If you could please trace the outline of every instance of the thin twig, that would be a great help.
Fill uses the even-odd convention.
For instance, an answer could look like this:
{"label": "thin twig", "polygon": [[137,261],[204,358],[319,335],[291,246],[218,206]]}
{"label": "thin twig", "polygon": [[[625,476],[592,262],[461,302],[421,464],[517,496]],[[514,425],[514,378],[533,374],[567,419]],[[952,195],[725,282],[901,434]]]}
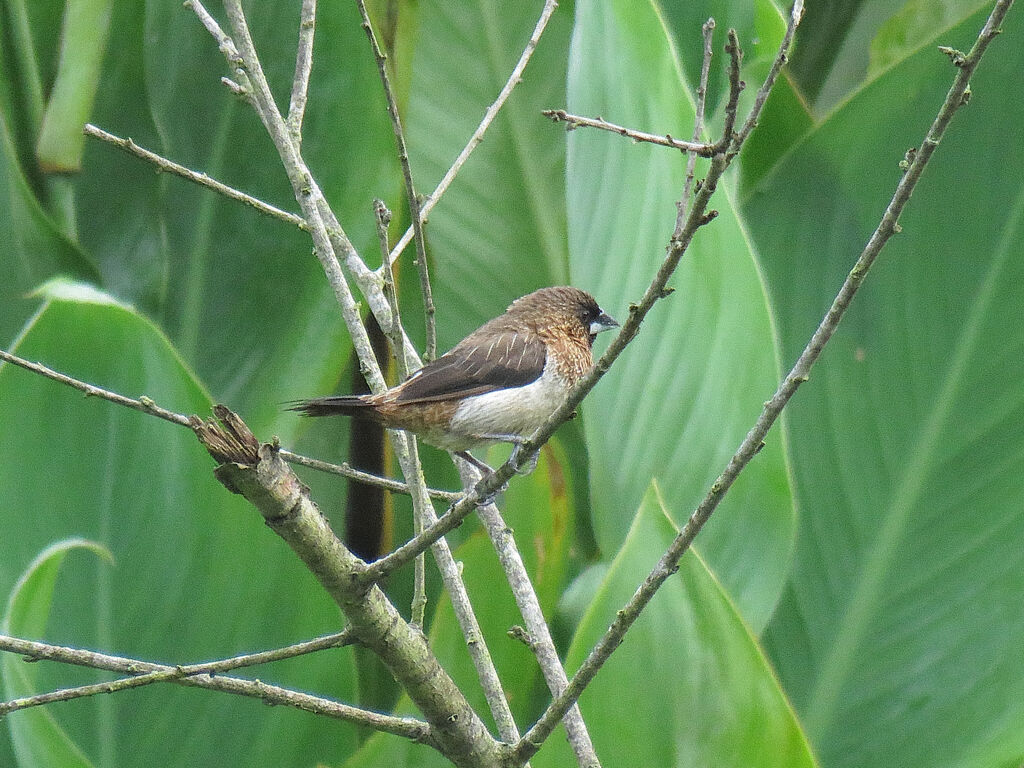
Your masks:
{"label": "thin twig", "polygon": [[[334,292],[369,385],[374,392],[386,390],[386,384],[374,357],[373,351],[357,305],[342,271],[324,221],[318,201],[322,196],[305,164],[277,107],[258,58],[240,3],[235,0],[225,0],[224,5],[233,30],[233,40],[238,52],[238,59],[229,62],[248,80],[253,106],[277,150],[314,242],[316,255]],[[193,6],[198,5],[198,0],[191,0]]]}
{"label": "thin twig", "polygon": [[730,64],[728,68],[729,85],[727,102],[724,111],[724,120],[722,136],[716,147],[716,152],[734,143],[734,129],[737,117],[737,113],[740,94],[745,87],[745,83],[740,78],[743,53],[740,47],[735,29],[730,28],[727,32],[728,42],[724,49],[730,58]]}
{"label": "thin twig", "polygon": [[[713,35],[716,24],[714,18],[709,18],[702,27],[703,43],[703,51],[702,64],[698,87],[696,93],[696,102],[693,141],[698,142],[702,136],[705,113],[706,97],[710,66],[713,55]],[[677,213],[676,224],[673,237],[677,237],[683,227],[694,181],[697,154],[690,152],[688,154],[683,194],[677,206]]]}
{"label": "thin twig", "polygon": [[[188,415],[174,412],[159,406],[149,397],[132,398],[85,382],[54,370],[42,364],[28,361],[7,351],[0,350],[0,359],[83,392],[87,396],[97,397],[128,408],[156,416],[171,423],[191,429],[192,424]],[[281,448],[279,452],[283,460],[327,473],[341,475],[365,484],[380,487],[391,492],[406,494],[410,493],[407,485],[400,481],[378,476],[355,469],[346,464],[333,464],[306,457]],[[449,501],[455,501],[463,497],[461,493],[428,488],[427,492],[432,497]]]}
{"label": "thin twig", "polygon": [[387,71],[386,58],[378,43],[364,0],[356,0],[362,20],[362,26],[369,40],[378,69],[395,138],[416,245],[416,260],[420,281],[424,309],[426,336],[424,359],[427,363],[436,358],[436,309],[433,302],[423,231],[423,220],[420,201],[416,193],[405,139],[397,104]]}
{"label": "thin twig", "polygon": [[562,109],[542,110],[542,115],[548,117],[554,122],[566,122],[566,130],[574,130],[580,127],[591,127],[615,133],[632,139],[636,142],[642,142],[651,143],[692,153],[702,157],[710,157],[715,151],[715,145],[691,141],[679,140],[667,134],[663,135],[654,134],[632,129],[609,122],[599,117],[591,118],[571,114]]}
{"label": "thin twig", "polygon": [[[422,532],[428,514],[427,510],[433,511],[432,504],[419,489],[426,486],[418,453],[418,445],[414,436],[408,433],[394,432],[393,439],[405,441],[409,464],[416,473],[410,486],[413,490],[411,494],[413,502],[413,526],[414,536]],[[414,576],[413,595],[411,604],[410,623],[422,631],[425,625],[425,611],[427,602],[426,587],[425,554],[421,554],[414,562]]]}
{"label": "thin twig", "polygon": [[398,295],[393,266],[388,260],[389,248],[388,229],[393,215],[382,200],[374,199],[374,214],[381,251],[382,263],[388,267],[383,270],[383,281],[382,288],[390,307],[393,321],[391,327],[384,331],[390,343],[392,355],[395,360],[399,380],[404,380],[410,373],[407,356],[403,353],[402,326]]}
{"label": "thin twig", "polygon": [[[368,38],[378,69],[395,138],[408,204],[416,233],[417,262],[425,315],[426,335],[425,360],[436,357],[436,336],[435,313],[426,258],[420,211],[410,167],[408,153],[397,105],[387,72],[386,59],[377,41],[364,0],[357,0],[363,28]],[[414,563],[414,583],[410,623],[422,631],[427,600],[425,580],[425,555],[420,555]],[[395,288],[393,271],[389,268],[386,274],[390,279],[391,290],[388,300],[392,310],[392,322],[388,334],[392,344],[392,350],[402,369],[407,368],[400,341],[401,327],[400,315],[397,311],[397,292]],[[424,526],[424,510],[431,505],[421,494],[413,492],[413,535],[421,533]],[[422,471],[415,439],[407,435],[405,439],[410,464],[415,474],[413,486],[423,484]],[[382,242],[383,260],[387,262],[387,231],[378,210],[378,232]]]}
{"label": "thin twig", "polygon": [[[448,543],[444,538],[440,538],[429,545],[446,591],[449,595],[454,614],[466,642],[466,646],[493,718],[498,728],[499,735],[505,743],[515,743],[519,738],[519,732],[487,644],[474,611],[458,564],[455,560]],[[425,525],[433,526],[438,520],[432,505],[428,503],[421,503],[418,514]],[[409,453],[415,456],[415,437],[407,435]],[[416,563],[420,562],[422,558],[416,557]],[[414,603],[414,612],[419,607]],[[417,498],[414,494],[414,507]]]}
{"label": "thin twig", "polygon": [[[261,119],[277,149],[297,200],[303,209],[305,225],[313,238],[316,254],[342,310],[342,314],[360,359],[368,361],[372,389],[377,382],[383,389],[383,378],[378,379],[372,374],[375,363],[369,354],[371,347],[364,328],[355,328],[353,323],[361,320],[358,309],[342,273],[338,253],[343,258],[346,267],[367,300],[367,304],[382,328],[388,327],[391,321],[389,308],[379,288],[379,278],[361,260],[327,202],[322,192],[306,166],[274,101],[249,38],[247,50],[251,52],[250,62],[259,77],[252,83],[245,62],[234,42],[219,26],[199,0],[186,0],[185,5],[193,10],[201,22],[214,38],[238,81],[233,90],[244,97]],[[406,339],[407,355],[416,355],[412,344]]]}
{"label": "thin twig", "polygon": [[308,86],[311,74],[316,14],[316,0],[303,0],[301,10],[299,35],[296,58],[296,64],[287,119],[288,126],[297,147],[301,146],[302,138],[302,126],[307,100]]}
{"label": "thin twig", "polygon": [[240,57],[232,39],[226,34],[213,17],[205,8],[200,0],[186,0],[183,4],[194,12],[202,24],[217,43],[219,49],[233,68],[238,64]]}
{"label": "thin twig", "polygon": [[199,675],[216,675],[246,667],[259,665],[292,658],[327,649],[341,647],[353,643],[354,639],[348,629],[337,633],[281,648],[190,665],[176,665],[153,671],[105,682],[64,689],[43,694],[0,702],[0,717],[17,710],[62,701],[115,692],[162,682],[176,682],[184,678]]}
{"label": "thin twig", "polygon": [[198,185],[203,186],[229,198],[243,203],[264,214],[280,220],[305,231],[308,230],[307,224],[300,216],[280,209],[214,179],[202,172],[196,172],[140,146],[130,138],[122,138],[108,132],[92,124],[85,124],[83,132],[88,136],[102,140],[156,166],[160,171],[172,173]]}
{"label": "thin twig", "polygon": [[[556,0],[545,0],[540,16],[528,41],[509,77],[493,103],[489,106],[475,131],[432,193],[423,200],[420,214],[422,220],[426,221],[430,213],[451,184],[472,153],[483,139],[484,135],[507,100],[515,86],[521,81],[523,72],[532,56],[549,21],[557,6]],[[411,225],[403,235],[390,254],[390,264],[399,257],[415,234]]]}
{"label": "thin twig", "polygon": [[892,236],[900,231],[898,219],[953,116],[963,104],[970,78],[991,41],[999,33],[1001,23],[1013,0],[998,0],[969,54],[965,56],[948,94],[919,149],[900,181],[876,229],[845,280],[829,309],[793,367],[770,400],[726,467],[653,570],[623,608],[617,612],[615,620],[581,665],[566,690],[552,704],[516,747],[515,753],[520,760],[530,757],[557,725],[569,705],[576,700],[617,646],[661,585],[674,572],[680,560],[739,474],[758,452],[769,430],[800,385],[808,379],[810,371],[834,333],[880,251]]}
{"label": "thin twig", "polygon": [[[321,472],[342,476],[367,485],[378,487],[393,493],[408,495],[410,491],[407,484],[401,481],[368,473],[354,468],[345,462],[339,464],[331,463],[307,457],[281,448],[278,452],[287,463],[302,465]],[[427,488],[427,493],[433,498],[451,502],[462,498],[462,493],[431,488]]]}
{"label": "thin twig", "polygon": [[[788,52],[804,9],[804,0],[796,0],[789,22],[779,49],[786,52],[774,59],[770,70],[763,83],[756,94],[754,103],[742,127],[737,133],[735,139],[738,146],[742,146],[751,132],[756,126],[765,103],[783,66],[788,60]],[[796,24],[792,23],[795,18]]]}
{"label": "thin twig", "polygon": [[145,396],[135,399],[95,386],[61,373],[39,363],[31,362],[0,349],[0,359],[76,389],[88,396],[94,396],[139,411],[153,415],[180,426],[192,428],[188,416],[165,409],[157,405],[149,398]]}
{"label": "thin twig", "polygon": [[0,650],[21,654],[33,660],[46,660],[133,675],[139,675],[159,672],[170,676],[167,681],[186,686],[205,688],[260,699],[270,704],[294,707],[308,712],[354,723],[407,738],[417,742],[432,741],[431,728],[427,723],[413,718],[385,715],[258,681],[226,676],[213,676],[201,673],[197,676],[177,677],[178,667],[26,640],[0,635]]}

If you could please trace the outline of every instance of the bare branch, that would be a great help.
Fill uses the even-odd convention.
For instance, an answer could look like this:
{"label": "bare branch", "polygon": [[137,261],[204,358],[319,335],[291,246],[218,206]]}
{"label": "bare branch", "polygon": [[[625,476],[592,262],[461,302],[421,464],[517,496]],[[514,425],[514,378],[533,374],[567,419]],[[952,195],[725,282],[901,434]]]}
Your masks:
{"label": "bare branch", "polygon": [[236,66],[239,60],[239,55],[233,41],[222,29],[217,22],[205,8],[200,0],[185,0],[184,6],[190,8],[217,43],[220,50],[232,67]]}
{"label": "bare branch", "polygon": [[636,142],[642,142],[651,143],[695,154],[702,157],[709,157],[715,152],[715,145],[677,139],[668,134],[664,135],[653,134],[624,127],[607,121],[599,117],[591,118],[575,115],[560,109],[542,111],[543,115],[550,118],[554,122],[565,122],[567,130],[574,130],[580,127],[591,127],[615,133],[632,139]]}
{"label": "bare branch", "polygon": [[[507,100],[515,86],[521,81],[522,75],[537,46],[548,23],[557,6],[556,0],[546,0],[531,36],[505,84],[494,101],[487,109],[480,123],[461,152],[431,194],[423,200],[421,211],[421,220],[425,221],[434,207],[449,187],[474,150],[482,141],[485,133]],[[392,251],[390,257],[391,264],[399,257],[414,235],[413,227],[409,227]]]}
{"label": "bare branch", "polygon": [[295,70],[287,120],[287,124],[297,147],[301,146],[302,136],[302,126],[307,99],[308,87],[311,73],[316,13],[316,0],[303,0],[302,4]]}
{"label": "bare branch", "polygon": [[386,58],[379,45],[364,0],[357,0],[357,4],[362,20],[362,26],[370,42],[384,91],[388,112],[396,142],[416,245],[417,258],[416,262],[419,274],[424,307],[426,335],[426,349],[424,355],[426,362],[436,358],[436,311],[433,301],[428,269],[423,231],[423,219],[420,208],[420,201],[416,193],[411,171],[406,143],[398,109],[387,71]]}
{"label": "bare branch", "polygon": [[119,394],[87,383],[58,372],[42,364],[31,362],[0,349],[0,359],[76,389],[88,396],[98,397],[128,408],[152,415],[178,425],[187,427],[191,426],[188,416],[167,410],[157,405],[149,398],[144,396],[138,399],[130,398]]}
{"label": "bare branch", "polygon": [[168,676],[166,680],[180,685],[203,688],[257,698],[270,704],[287,706],[394,734],[419,742],[433,743],[431,728],[427,723],[413,718],[385,715],[330,700],[253,680],[199,673],[192,676],[178,676],[181,668],[94,652],[26,640],[0,635],[0,650],[17,653],[34,660],[47,660],[138,676],[159,673]]}
{"label": "bare branch", "polygon": [[[380,289],[380,279],[361,260],[305,164],[273,99],[254,50],[243,15],[238,11],[242,26],[235,32],[245,36],[243,48],[248,57],[244,59],[234,41],[224,33],[199,0],[186,0],[185,5],[192,9],[217,42],[238,82],[233,89],[245,97],[264,124],[278,152],[314,242],[315,251],[342,310],[342,314],[359,356],[367,367],[371,386],[376,392],[383,388],[383,378],[374,375],[375,363],[357,307],[342,273],[338,255],[343,258],[346,267],[359,287],[380,326],[386,329],[391,323],[390,310]],[[406,355],[417,356],[412,344],[406,338]]]}
{"label": "bare branch", "polygon": [[[168,410],[158,405],[150,397],[131,398],[68,376],[39,363],[30,362],[7,351],[0,350],[0,359],[78,390],[89,396],[96,397],[135,410],[152,415],[177,425],[192,428],[193,424],[189,416]],[[285,461],[328,473],[341,475],[359,482],[380,487],[392,492],[406,494],[410,492],[407,485],[399,481],[374,475],[352,468],[345,463],[333,464],[306,457],[281,448],[278,453]],[[427,488],[427,492],[432,497],[452,501],[462,498],[462,493]]]}
{"label": "bare branch", "polygon": [[467,700],[429,648],[421,632],[404,620],[378,586],[365,587],[360,576],[367,566],[339,540],[301,482],[270,445],[261,445],[240,419],[221,405],[215,408],[216,422],[209,420],[194,427],[199,438],[219,463],[214,475],[230,490],[243,496],[259,510],[267,525],[291,547],[348,618],[352,632],[363,645],[379,656],[432,726],[435,747],[458,766],[502,767],[504,749],[490,734]]}
{"label": "bare branch", "polygon": [[296,657],[327,649],[341,647],[353,643],[351,632],[343,631],[304,642],[268,651],[237,656],[210,662],[188,665],[167,666],[150,672],[141,673],[111,681],[65,689],[0,703],[0,717],[21,709],[100,694],[110,693],[160,682],[178,682],[183,678],[199,675],[217,675],[237,669]]}
{"label": "bare branch", "polygon": [[307,224],[300,216],[284,211],[212,178],[204,173],[193,171],[138,145],[130,138],[119,137],[91,124],[86,124],[83,130],[86,135],[102,140],[156,166],[160,171],[169,172],[194,183],[212,190],[230,199],[241,202],[264,214],[283,221],[305,231],[309,230]]}
{"label": "bare branch", "polygon": [[[342,476],[364,484],[379,487],[390,492],[409,495],[410,491],[408,485],[402,481],[376,475],[353,468],[346,462],[335,464],[307,457],[281,448],[279,452],[282,459],[291,464],[297,464],[322,472]],[[431,488],[427,488],[427,493],[433,498],[449,501],[454,501],[463,497],[462,493]]]}
{"label": "bare branch", "polygon": [[[922,144],[899,183],[876,229],[842,285],[831,306],[793,367],[770,400],[726,467],[653,570],[623,608],[618,611],[612,625],[591,651],[565,690],[516,746],[515,753],[521,759],[532,756],[593,678],[660,587],[675,570],[681,558],[740,473],[758,452],[769,430],[800,385],[808,379],[810,371],[833,334],[879,253],[891,237],[899,231],[898,219],[955,112],[960,108],[972,74],[992,39],[999,33],[999,28],[1013,0],[998,0],[989,18],[959,70],[952,86]],[[800,10],[794,7],[794,18]]]}
{"label": "bare branch", "polygon": [[[693,141],[698,142],[702,134],[705,114],[706,97],[710,66],[713,54],[713,33],[716,25],[714,18],[709,18],[702,27],[703,41],[704,42],[702,64],[698,88],[696,94],[695,120],[694,124]],[[683,194],[677,206],[677,213],[676,224],[673,237],[678,237],[685,222],[685,217],[693,187],[697,155],[691,151],[688,155]]]}
{"label": "bare branch", "polygon": [[768,74],[756,95],[754,103],[742,127],[737,134],[736,142],[741,146],[755,127],[768,96],[775,83],[783,65],[788,61],[788,52],[804,11],[804,0],[795,0],[780,48],[784,53],[774,59]]}
{"label": "bare branch", "polygon": [[[446,540],[440,538],[430,545],[434,559],[440,573],[445,588],[449,595],[455,616],[466,643],[467,649],[501,738],[505,743],[515,743],[519,738],[519,732],[477,618],[474,611],[458,565]],[[437,517],[432,505],[422,502],[415,512],[424,525],[436,525]],[[415,449],[415,437],[407,435],[410,454]],[[414,505],[417,497],[413,495]]]}
{"label": "bare branch", "polygon": [[[478,514],[488,533],[508,581],[530,638],[529,647],[535,656],[552,696],[556,697],[568,686],[568,678],[560,660],[536,593],[519,551],[512,532],[495,504],[491,503],[479,507]],[[563,721],[568,740],[580,767],[597,768],[601,766],[579,706],[568,709]],[[461,461],[459,470],[473,481],[479,477],[479,470]]]}
{"label": "bare branch", "polygon": [[724,121],[722,137],[717,148],[727,147],[732,143],[740,94],[745,87],[745,83],[740,79],[741,67],[743,54],[739,44],[736,31],[730,28],[727,33],[728,42],[724,49],[730,57],[730,63],[728,69],[729,88],[728,92],[729,96],[724,111]]}
{"label": "bare branch", "polygon": [[[238,58],[231,62],[248,81],[253,105],[274,144],[314,241],[315,251],[342,310],[342,314],[371,389],[375,392],[386,390],[386,384],[374,357],[371,345],[354,298],[343,273],[327,230],[319,202],[323,197],[312,176],[305,164],[277,107],[261,66],[239,0],[225,0],[224,6],[232,26]],[[353,259],[348,261],[351,270],[353,261],[365,268],[352,249]],[[385,301],[383,309],[389,315]]]}
{"label": "bare branch", "polygon": [[393,215],[382,200],[374,199],[374,213],[381,252],[382,263],[386,268],[382,270],[383,281],[382,288],[390,306],[393,323],[389,329],[383,329],[391,345],[392,355],[396,362],[397,372],[400,380],[404,380],[410,373],[409,360],[403,352],[403,341],[401,316],[393,266],[388,259],[390,248],[388,236],[388,229]]}

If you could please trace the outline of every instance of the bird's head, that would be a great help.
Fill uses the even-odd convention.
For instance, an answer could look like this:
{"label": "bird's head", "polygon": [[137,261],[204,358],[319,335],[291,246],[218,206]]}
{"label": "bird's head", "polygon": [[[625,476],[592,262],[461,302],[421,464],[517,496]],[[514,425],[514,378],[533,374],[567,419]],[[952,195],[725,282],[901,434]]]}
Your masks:
{"label": "bird's head", "polygon": [[615,320],[602,310],[594,298],[589,293],[570,286],[557,286],[540,289],[518,299],[507,310],[506,317],[526,322],[539,329],[564,328],[578,336],[586,337],[592,345],[597,333],[620,326]]}

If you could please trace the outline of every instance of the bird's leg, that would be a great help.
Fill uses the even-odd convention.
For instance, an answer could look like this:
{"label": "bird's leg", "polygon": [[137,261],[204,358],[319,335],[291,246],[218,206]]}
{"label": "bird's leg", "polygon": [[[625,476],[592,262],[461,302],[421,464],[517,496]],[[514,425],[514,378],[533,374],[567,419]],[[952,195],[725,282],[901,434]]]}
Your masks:
{"label": "bird's leg", "polygon": [[[534,450],[524,463],[516,470],[517,474],[524,475],[528,475],[535,470],[539,459],[539,450]],[[514,442],[513,449],[509,460],[515,459],[522,449],[524,440],[520,439]]]}
{"label": "bird's leg", "polygon": [[473,456],[467,451],[456,451],[455,455],[470,463],[482,472],[484,476],[495,473],[494,471],[490,466]]}

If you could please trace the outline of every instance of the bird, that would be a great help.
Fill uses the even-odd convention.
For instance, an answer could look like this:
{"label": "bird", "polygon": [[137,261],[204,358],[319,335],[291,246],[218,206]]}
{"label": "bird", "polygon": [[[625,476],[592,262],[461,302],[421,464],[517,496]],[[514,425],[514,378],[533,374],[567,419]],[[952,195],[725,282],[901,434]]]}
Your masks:
{"label": "bird", "polygon": [[514,301],[504,313],[476,329],[445,354],[424,365],[399,384],[377,394],[316,397],[295,402],[290,409],[314,417],[345,415],[369,420],[414,433],[429,445],[454,453],[487,473],[491,469],[468,452],[498,442],[513,443],[516,450],[564,402],[572,386],[593,367],[592,346],[598,333],[618,327],[618,323],[602,309],[591,294],[571,286],[544,287]]}

